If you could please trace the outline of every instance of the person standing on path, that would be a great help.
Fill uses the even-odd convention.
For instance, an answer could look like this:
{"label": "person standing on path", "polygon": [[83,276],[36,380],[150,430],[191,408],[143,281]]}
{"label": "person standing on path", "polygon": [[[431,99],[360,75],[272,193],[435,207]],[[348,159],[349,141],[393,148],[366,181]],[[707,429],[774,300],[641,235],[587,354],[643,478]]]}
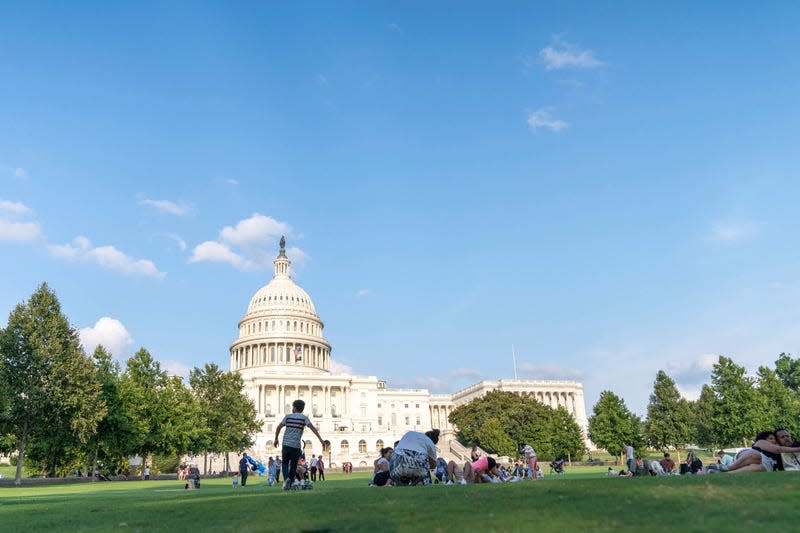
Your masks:
{"label": "person standing on path", "polygon": [[287,427],[283,437],[282,458],[282,462],[284,478],[284,490],[290,490],[294,479],[297,468],[298,461],[302,454],[301,445],[301,440],[303,432],[306,426],[315,434],[324,446],[324,442],[318,431],[308,417],[302,414],[305,406],[305,401],[297,399],[292,403],[292,413],[286,415],[276,429],[274,444],[277,448],[279,444],[279,435],[282,428]]}

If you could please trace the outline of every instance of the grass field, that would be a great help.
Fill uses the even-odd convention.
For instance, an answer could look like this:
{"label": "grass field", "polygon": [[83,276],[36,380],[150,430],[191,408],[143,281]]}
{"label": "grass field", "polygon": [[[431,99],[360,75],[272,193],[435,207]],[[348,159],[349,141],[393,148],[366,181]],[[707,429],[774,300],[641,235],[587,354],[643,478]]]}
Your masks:
{"label": "grass field", "polygon": [[800,516],[797,505],[800,473],[664,477],[660,478],[607,478],[596,468],[575,469],[565,476],[549,476],[541,481],[498,485],[442,486],[398,488],[368,488],[366,474],[332,475],[328,481],[316,484],[314,490],[289,492],[263,485],[258,477],[251,477],[251,485],[234,492],[227,479],[203,480],[201,490],[185,491],[181,481],[140,481],[11,488],[0,488],[0,529],[7,531],[323,531],[509,531],[634,528],[650,530],[747,530],[779,527],[794,528]]}

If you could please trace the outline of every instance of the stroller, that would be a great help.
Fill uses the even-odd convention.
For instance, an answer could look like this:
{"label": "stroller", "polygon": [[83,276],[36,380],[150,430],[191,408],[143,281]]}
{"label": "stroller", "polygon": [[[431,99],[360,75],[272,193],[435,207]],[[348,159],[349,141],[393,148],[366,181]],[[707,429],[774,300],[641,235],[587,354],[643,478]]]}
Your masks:
{"label": "stroller", "polygon": [[562,475],[565,473],[564,468],[564,464],[565,462],[563,458],[560,458],[550,462],[550,474],[557,474]]}

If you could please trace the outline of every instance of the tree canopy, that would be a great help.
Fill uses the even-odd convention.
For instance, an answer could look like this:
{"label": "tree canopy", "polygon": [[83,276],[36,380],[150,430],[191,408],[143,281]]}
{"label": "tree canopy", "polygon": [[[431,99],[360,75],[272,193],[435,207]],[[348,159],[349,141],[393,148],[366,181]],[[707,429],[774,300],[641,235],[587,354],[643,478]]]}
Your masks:
{"label": "tree canopy", "polygon": [[581,456],[585,448],[582,431],[571,415],[563,408],[555,410],[530,397],[504,391],[491,391],[486,394],[454,409],[449,416],[450,422],[457,426],[461,437],[466,442],[474,442],[491,453],[516,457],[518,444],[529,444],[536,450],[539,457],[545,459],[570,456],[574,458]]}

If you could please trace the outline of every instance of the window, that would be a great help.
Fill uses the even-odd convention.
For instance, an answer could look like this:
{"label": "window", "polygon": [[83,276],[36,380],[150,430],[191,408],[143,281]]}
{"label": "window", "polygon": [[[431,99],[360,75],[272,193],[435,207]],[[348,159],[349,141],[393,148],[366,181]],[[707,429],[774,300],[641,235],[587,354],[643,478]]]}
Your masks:
{"label": "window", "polygon": [[285,406],[285,413],[291,413],[291,405],[288,403],[286,403]]}
{"label": "window", "polygon": [[349,453],[349,444],[347,440],[342,440],[340,444],[340,448],[342,453]]}
{"label": "window", "polygon": [[407,403],[405,403],[404,406],[404,408],[408,409],[409,408],[409,404]]}
{"label": "window", "polygon": [[404,420],[405,425],[408,426],[410,423],[409,417],[405,417]]}
{"label": "window", "polygon": [[380,451],[384,446],[384,444],[383,440],[379,439],[376,442],[376,451]]}
{"label": "window", "polygon": [[361,406],[360,409],[360,413],[362,417],[366,417],[366,412],[367,410],[366,406]]}
{"label": "window", "polygon": [[362,440],[359,441],[358,445],[359,453],[366,453],[367,451],[367,445],[366,441],[362,439]]}
{"label": "window", "polygon": [[323,452],[330,452],[331,446],[331,445],[330,441],[326,440],[324,441],[323,442]]}
{"label": "window", "polygon": [[268,424],[267,427],[267,432],[272,432],[273,430],[273,424]]}
{"label": "window", "polygon": [[366,400],[366,392],[361,392],[360,395],[360,397],[362,401]]}
{"label": "window", "polygon": [[382,406],[381,402],[378,402],[377,404],[377,408],[380,409]]}
{"label": "window", "polygon": [[415,406],[416,409],[419,409],[420,407],[419,403],[416,403]]}
{"label": "window", "polygon": [[[267,416],[271,416],[272,414],[272,409],[271,404],[267,403],[265,407],[265,413]],[[268,430],[271,431],[271,430],[272,429]]]}
{"label": "window", "polygon": [[418,415],[415,422],[417,426],[421,425],[420,418]]}
{"label": "window", "polygon": [[379,416],[378,419],[378,425],[381,426],[383,425],[383,420],[382,416]]}

